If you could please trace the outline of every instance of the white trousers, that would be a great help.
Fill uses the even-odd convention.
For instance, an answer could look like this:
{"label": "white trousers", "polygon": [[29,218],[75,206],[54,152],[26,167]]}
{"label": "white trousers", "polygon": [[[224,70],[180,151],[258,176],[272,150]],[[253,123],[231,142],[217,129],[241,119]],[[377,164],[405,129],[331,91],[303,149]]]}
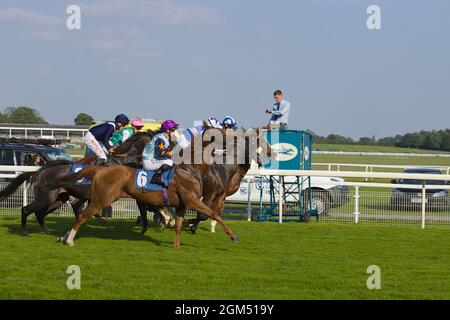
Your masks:
{"label": "white trousers", "polygon": [[152,170],[154,171],[158,169],[164,164],[170,165],[171,166],[173,165],[173,161],[170,159],[166,159],[158,160],[154,159],[152,160],[143,160],[143,168],[146,170]]}
{"label": "white trousers", "polygon": [[96,138],[90,132],[86,132],[85,136],[83,141],[88,149],[98,157],[105,160],[107,159],[107,156],[105,151],[104,148],[100,142],[98,142]]}

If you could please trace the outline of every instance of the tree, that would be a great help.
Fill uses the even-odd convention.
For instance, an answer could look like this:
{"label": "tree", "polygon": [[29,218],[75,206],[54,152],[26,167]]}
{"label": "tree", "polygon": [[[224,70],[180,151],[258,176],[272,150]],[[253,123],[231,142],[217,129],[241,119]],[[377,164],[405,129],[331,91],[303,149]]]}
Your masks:
{"label": "tree", "polygon": [[74,120],[75,125],[90,125],[94,123],[95,122],[93,117],[88,114],[84,113],[79,113]]}
{"label": "tree", "polygon": [[8,117],[2,113],[0,111],[0,123],[8,123],[9,121]]}
{"label": "tree", "polygon": [[26,124],[48,124],[41,116],[37,110],[24,106],[19,107],[10,107],[5,109],[4,114],[7,118],[9,123]]}
{"label": "tree", "polygon": [[441,146],[442,141],[442,137],[439,134],[439,133],[433,130],[434,131],[430,132],[424,143],[424,148],[426,149],[435,150],[439,150]]}

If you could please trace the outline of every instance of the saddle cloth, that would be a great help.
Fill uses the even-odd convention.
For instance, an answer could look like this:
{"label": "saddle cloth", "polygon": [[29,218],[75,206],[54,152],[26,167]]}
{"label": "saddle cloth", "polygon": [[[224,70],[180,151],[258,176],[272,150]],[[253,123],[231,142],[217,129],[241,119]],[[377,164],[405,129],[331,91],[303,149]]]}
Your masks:
{"label": "saddle cloth", "polygon": [[[86,167],[86,165],[78,164],[75,164],[71,165],[71,173],[74,174],[78,173],[80,171],[84,168]],[[91,185],[92,183],[92,181],[88,179],[84,178],[80,178],[82,179],[76,181],[75,184],[78,185]]]}
{"label": "saddle cloth", "polygon": [[152,184],[151,180],[156,171],[152,171],[143,169],[137,169],[135,176],[135,189],[141,189],[147,191],[162,191],[166,190],[169,186],[175,172],[175,168],[174,167],[169,170],[165,171],[162,175],[161,180],[164,186]]}

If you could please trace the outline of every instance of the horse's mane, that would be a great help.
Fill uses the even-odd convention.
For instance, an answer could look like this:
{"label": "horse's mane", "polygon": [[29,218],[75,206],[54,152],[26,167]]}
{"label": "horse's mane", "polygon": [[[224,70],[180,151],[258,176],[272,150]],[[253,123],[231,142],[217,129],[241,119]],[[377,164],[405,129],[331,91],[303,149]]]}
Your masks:
{"label": "horse's mane", "polygon": [[148,136],[151,138],[156,134],[153,130],[148,130],[144,132],[139,132],[128,139],[121,145],[117,148],[116,153],[117,154],[125,153],[129,151],[135,143],[141,140],[143,136]]}

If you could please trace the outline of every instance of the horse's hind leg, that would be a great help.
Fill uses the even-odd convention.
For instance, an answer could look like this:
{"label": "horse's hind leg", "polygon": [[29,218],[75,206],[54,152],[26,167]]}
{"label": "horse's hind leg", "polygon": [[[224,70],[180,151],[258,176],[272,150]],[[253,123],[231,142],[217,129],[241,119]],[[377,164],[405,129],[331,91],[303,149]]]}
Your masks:
{"label": "horse's hind leg", "polygon": [[28,216],[33,213],[44,211],[46,210],[47,206],[48,205],[44,205],[39,202],[35,201],[33,201],[33,202],[26,206],[22,207],[21,212],[21,235],[24,236],[28,236],[27,221]]}
{"label": "horse's hind leg", "polygon": [[90,218],[91,218],[98,212],[102,209],[102,207],[91,202],[88,206],[81,214],[76,217],[76,221],[69,232],[67,232],[65,236],[58,239],[60,240],[60,241],[69,245],[69,246],[73,246],[74,244],[74,238],[79,228],[84,222]]}
{"label": "horse's hind leg", "polygon": [[[76,218],[82,211],[82,207],[86,201],[86,200],[76,198],[71,204],[71,205]],[[97,212],[94,216],[97,221],[102,225],[100,226],[106,227],[107,225],[107,220],[104,218],[98,213]]]}
{"label": "horse's hind leg", "polygon": [[52,203],[44,210],[39,211],[35,214],[42,231],[47,234],[50,234],[50,232],[44,221],[44,218],[49,214],[60,208],[64,203],[68,201],[70,195],[66,194],[59,194],[57,200]]}
{"label": "horse's hind leg", "polygon": [[21,210],[21,235],[24,236],[29,236],[29,235],[27,227],[27,217],[33,212],[28,210],[27,209],[28,206],[24,206]]}
{"label": "horse's hind leg", "polygon": [[176,209],[175,228],[176,232],[176,236],[174,242],[174,248],[179,250],[180,246],[181,232],[183,224],[184,217],[186,210],[185,208],[181,208],[181,207]]}
{"label": "horse's hind leg", "polygon": [[143,236],[146,232],[148,228],[147,206],[146,204],[139,201],[136,201],[140,214],[141,215],[137,218],[139,219],[140,217],[140,221],[142,224],[141,233]]}

